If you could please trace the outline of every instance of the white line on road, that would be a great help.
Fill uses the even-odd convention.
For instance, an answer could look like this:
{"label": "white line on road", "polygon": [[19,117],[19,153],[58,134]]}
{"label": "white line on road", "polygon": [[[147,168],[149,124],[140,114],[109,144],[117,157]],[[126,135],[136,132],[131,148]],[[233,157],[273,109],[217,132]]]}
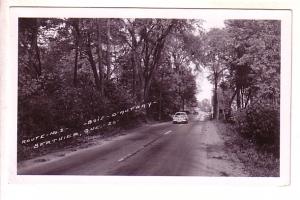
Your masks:
{"label": "white line on road", "polygon": [[163,134],[165,135],[169,134],[173,131],[170,130],[166,132]]}
{"label": "white line on road", "polygon": [[[119,159],[118,162],[121,162],[133,156],[139,152],[143,149],[150,145],[163,136],[159,136],[155,138],[141,147],[142,148],[137,149],[135,152],[127,154],[127,155]],[[171,130],[168,131],[164,133],[163,134],[163,135],[167,135],[171,133],[173,131]]]}
{"label": "white line on road", "polygon": [[121,162],[131,157],[136,154],[144,148],[144,147],[141,148],[136,150],[135,152],[127,154],[127,155],[119,159],[118,162]]}
{"label": "white line on road", "polygon": [[118,160],[118,162],[121,162],[128,158],[132,156],[132,154],[127,154],[127,155]]}

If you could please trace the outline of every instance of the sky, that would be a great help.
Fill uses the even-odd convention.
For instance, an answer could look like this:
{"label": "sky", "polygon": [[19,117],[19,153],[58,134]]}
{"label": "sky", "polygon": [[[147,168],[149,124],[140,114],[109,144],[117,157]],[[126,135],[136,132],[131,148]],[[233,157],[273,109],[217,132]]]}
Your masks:
{"label": "sky", "polygon": [[[196,82],[198,91],[196,95],[198,101],[205,99],[211,100],[212,95],[212,91],[213,87],[212,85],[207,78],[207,77],[209,74],[208,70],[204,68],[203,71],[203,73],[197,75]],[[203,28],[207,31],[209,31],[210,28],[222,28],[225,26],[224,23],[224,18],[207,18],[203,24]]]}
{"label": "sky", "polygon": [[204,19],[206,21],[203,24],[203,28],[207,30],[207,31],[211,28],[221,28],[225,27],[224,22],[225,19],[222,16],[222,18],[215,16],[217,17],[212,18],[208,18]]}
{"label": "sky", "polygon": [[213,86],[212,85],[207,78],[207,77],[209,74],[207,69],[203,69],[203,72],[198,74],[196,79],[197,89],[198,91],[196,95],[197,100],[200,101],[204,99],[212,100],[211,99]]}

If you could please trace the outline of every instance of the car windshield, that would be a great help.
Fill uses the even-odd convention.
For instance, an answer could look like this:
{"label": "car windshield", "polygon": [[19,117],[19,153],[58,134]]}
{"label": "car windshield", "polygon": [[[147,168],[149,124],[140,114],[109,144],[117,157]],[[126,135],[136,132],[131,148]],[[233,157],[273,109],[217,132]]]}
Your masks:
{"label": "car windshield", "polygon": [[186,113],[181,112],[179,113],[174,114],[177,116],[182,115],[186,115]]}

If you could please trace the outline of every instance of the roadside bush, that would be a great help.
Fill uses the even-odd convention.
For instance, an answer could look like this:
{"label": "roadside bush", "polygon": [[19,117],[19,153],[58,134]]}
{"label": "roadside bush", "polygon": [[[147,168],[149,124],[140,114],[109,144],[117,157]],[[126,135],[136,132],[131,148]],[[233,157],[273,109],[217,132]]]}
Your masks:
{"label": "roadside bush", "polygon": [[56,75],[50,74],[49,77],[56,77],[51,79],[47,76],[41,81],[33,79],[34,80],[25,84],[19,85],[18,108],[18,134],[19,140],[26,138],[32,137],[53,131],[62,128],[80,129],[85,122],[98,116],[107,115],[111,114],[116,111],[127,108],[133,104],[127,96],[129,95],[115,88],[111,89],[114,91],[111,96],[105,98],[101,97],[99,93],[93,85],[86,80],[83,84],[77,87],[65,83]]}
{"label": "roadside bush", "polygon": [[234,119],[236,123],[236,128],[241,135],[248,138],[254,142],[260,147],[264,148],[269,151],[273,151],[273,153],[279,155],[279,147],[280,125],[280,118],[279,107],[277,106],[266,104],[256,104],[246,107],[248,108],[241,109],[234,113]]}

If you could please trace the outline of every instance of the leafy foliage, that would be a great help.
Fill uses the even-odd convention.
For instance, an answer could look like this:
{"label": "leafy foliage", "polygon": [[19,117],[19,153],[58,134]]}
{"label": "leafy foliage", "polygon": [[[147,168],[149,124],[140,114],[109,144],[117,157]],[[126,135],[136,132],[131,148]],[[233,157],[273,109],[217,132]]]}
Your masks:
{"label": "leafy foliage", "polygon": [[244,109],[236,111],[234,116],[236,123],[236,127],[239,132],[244,136],[249,139],[253,141],[259,146],[271,146],[271,152],[279,158],[279,150],[277,147],[279,146],[280,130],[279,119],[280,121],[280,115],[278,111],[279,109],[277,106],[265,104],[261,104],[257,103],[258,104],[251,105]]}
{"label": "leafy foliage", "polygon": [[217,120],[219,117],[219,111],[224,111],[224,116],[227,121],[235,121],[239,132],[243,135],[251,139],[260,146],[265,145],[274,147],[274,152],[279,153],[279,129],[280,121],[279,117],[280,91],[280,21],[272,20],[225,20],[225,28],[221,29],[212,29],[206,33],[198,36],[198,43],[202,44],[202,51],[196,54],[201,63],[210,73],[209,79],[213,83],[214,87],[213,103],[214,116]]}
{"label": "leafy foliage", "polygon": [[244,135],[253,139],[258,145],[270,145],[274,147],[273,150],[278,157],[279,151],[279,146],[280,116],[279,111],[280,89],[280,21],[256,20],[230,20],[226,22],[228,34],[233,38],[230,42],[234,54],[228,59],[229,63],[229,70],[233,76],[229,80],[235,88],[237,100],[236,103],[238,109],[235,114],[238,130]]}
{"label": "leafy foliage", "polygon": [[155,101],[160,104],[149,109],[129,113],[116,126],[124,127],[139,121],[144,121],[151,118],[163,120],[168,118],[170,114],[180,109],[184,105],[195,101],[196,86],[193,73],[189,68],[192,58],[187,52],[186,40],[182,36],[191,35],[193,20],[161,19],[75,19],[19,18],[19,53],[18,58],[19,62],[18,87],[18,136],[19,140],[40,135],[61,128],[79,129],[86,120],[91,119],[97,116],[108,115],[120,110],[151,101]]}
{"label": "leafy foliage", "polygon": [[211,112],[211,108],[210,101],[207,99],[203,99],[203,100],[199,102],[199,107],[201,111],[206,112]]}

